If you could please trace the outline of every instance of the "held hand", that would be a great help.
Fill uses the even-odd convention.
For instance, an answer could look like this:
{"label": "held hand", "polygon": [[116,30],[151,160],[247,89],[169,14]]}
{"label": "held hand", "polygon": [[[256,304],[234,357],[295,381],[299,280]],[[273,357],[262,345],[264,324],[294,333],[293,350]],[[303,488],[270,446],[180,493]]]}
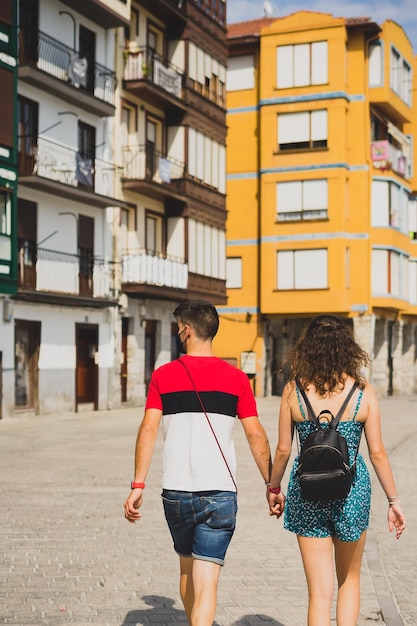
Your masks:
{"label": "held hand", "polygon": [[143,498],[143,490],[138,488],[132,490],[129,496],[124,503],[124,507],[125,517],[129,522],[133,524],[141,519],[141,514],[138,508],[141,506]]}
{"label": "held hand", "polygon": [[279,519],[284,512],[285,502],[286,499],[283,493],[277,494],[270,493],[268,489],[267,494],[267,500],[269,504],[269,510],[270,508],[269,515],[271,516],[275,516]]}
{"label": "held hand", "polygon": [[406,526],[405,518],[401,508],[401,506],[398,502],[397,504],[391,504],[388,509],[388,524],[389,532],[392,532],[395,528],[396,534],[396,538],[399,539]]}

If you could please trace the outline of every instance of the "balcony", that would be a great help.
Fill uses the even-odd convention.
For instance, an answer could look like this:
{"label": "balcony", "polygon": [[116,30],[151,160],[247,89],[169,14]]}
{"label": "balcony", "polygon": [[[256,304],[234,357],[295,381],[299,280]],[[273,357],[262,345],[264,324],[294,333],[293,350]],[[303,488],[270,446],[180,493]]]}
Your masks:
{"label": "balcony", "polygon": [[115,72],[98,63],[89,65],[87,59],[80,57],[77,51],[63,44],[49,35],[31,28],[20,28],[19,75],[20,79],[57,96],[74,105],[101,117],[114,115],[115,92],[117,84]]}
{"label": "balcony", "polygon": [[135,147],[124,147],[122,151],[123,153],[123,167],[122,180],[123,188],[135,191],[159,200],[170,199],[177,200],[181,202],[185,202],[185,197],[183,193],[177,191],[174,185],[176,181],[183,178],[185,166],[183,162],[178,161],[160,152],[155,150],[153,145],[147,146],[142,145]]}
{"label": "balcony", "polygon": [[80,255],[76,255],[40,248],[33,243],[26,241],[19,241],[18,250],[18,292],[20,298],[61,303],[68,303],[73,305],[75,297],[80,305],[99,307],[108,306],[116,303],[115,294],[115,265],[110,261],[96,258],[88,251],[83,251]]}
{"label": "balcony", "polygon": [[182,87],[183,81],[183,75],[174,67],[163,62],[162,58],[151,49],[132,47],[132,41],[130,47],[125,50],[124,88],[135,95],[165,111],[174,110],[181,113],[185,112],[186,104],[182,101],[183,91]]}
{"label": "balcony", "polygon": [[185,5],[187,0],[158,0],[157,4],[154,0],[141,0],[140,4],[143,9],[154,15],[157,11],[158,19],[161,20],[166,26],[168,35],[170,39],[180,38],[181,35],[186,23]]}
{"label": "balcony", "polygon": [[19,184],[65,197],[74,201],[86,203],[101,208],[112,206],[125,206],[124,202],[114,197],[119,185],[121,169],[115,165],[96,158],[92,159],[85,158],[75,149],[45,139],[41,137],[19,136],[18,141],[18,162]]}
{"label": "balcony", "polygon": [[130,14],[129,7],[126,0],[61,0],[62,3],[68,6],[104,29],[116,28],[120,26],[129,26]]}
{"label": "balcony", "polygon": [[404,178],[411,178],[411,164],[409,156],[409,151],[405,151],[394,146],[387,140],[382,140],[371,142],[371,156],[373,167],[382,170],[389,170],[394,172]]}
{"label": "balcony", "polygon": [[145,250],[140,250],[122,256],[122,291],[148,296],[157,296],[161,298],[169,299],[178,297],[178,290],[186,290],[188,283],[188,265],[184,261],[168,257],[164,257],[151,254]]}

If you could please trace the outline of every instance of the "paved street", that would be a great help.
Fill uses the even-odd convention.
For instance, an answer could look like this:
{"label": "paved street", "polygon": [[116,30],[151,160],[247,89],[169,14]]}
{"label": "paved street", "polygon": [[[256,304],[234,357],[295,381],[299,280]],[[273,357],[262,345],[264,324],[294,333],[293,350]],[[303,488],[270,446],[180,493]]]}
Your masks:
{"label": "paved street", "polygon": [[[134,440],[143,409],[128,409],[35,417],[21,417],[0,421],[1,522],[0,527],[0,623],[20,625],[119,626],[153,624],[159,626],[186,623],[177,587],[177,562],[163,517],[159,494],[161,443],[159,439],[146,488],[142,522],[133,526],[124,521],[122,507],[132,477]],[[295,536],[283,530],[282,522],[268,517],[263,485],[243,436],[243,429],[237,424],[235,431],[239,466],[239,508],[238,526],[221,575],[217,624],[224,626],[301,626],[306,623],[306,588]],[[415,589],[417,574],[416,551],[417,397],[384,399],[381,403],[385,441],[390,452],[400,494],[408,519],[408,527],[400,541],[388,534],[386,520],[386,500],[379,485],[375,484],[371,522],[362,575],[362,605],[359,625],[412,626],[417,625],[417,603]],[[276,442],[276,420],[279,398],[258,400],[260,413],[274,450]]]}

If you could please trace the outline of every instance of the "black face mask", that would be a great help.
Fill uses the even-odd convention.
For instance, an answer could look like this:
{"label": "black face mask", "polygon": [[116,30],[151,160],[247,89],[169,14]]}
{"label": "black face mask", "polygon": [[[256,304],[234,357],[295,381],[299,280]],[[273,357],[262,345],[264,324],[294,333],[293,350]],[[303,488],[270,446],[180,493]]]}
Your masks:
{"label": "black face mask", "polygon": [[184,349],[184,344],[181,340],[180,335],[181,335],[183,331],[181,332],[176,334],[176,346],[178,350],[179,353],[181,353],[185,354],[186,352],[185,347]]}

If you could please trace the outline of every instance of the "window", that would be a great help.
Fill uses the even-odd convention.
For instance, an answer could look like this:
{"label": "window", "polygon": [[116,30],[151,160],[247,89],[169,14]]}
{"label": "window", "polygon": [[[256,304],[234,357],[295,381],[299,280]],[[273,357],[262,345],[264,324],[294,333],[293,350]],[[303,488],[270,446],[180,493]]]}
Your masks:
{"label": "window", "polygon": [[255,80],[254,55],[243,55],[245,56],[231,57],[228,60],[228,65],[226,77],[226,90],[230,92],[235,91],[254,89],[255,85]]}
{"label": "window", "polygon": [[125,101],[122,101],[121,112],[120,135],[119,133],[121,147],[124,148],[129,146],[135,142],[137,129],[137,110],[136,106]]}
{"label": "window", "polygon": [[393,48],[391,48],[390,63],[390,85],[394,92],[400,95],[401,89],[400,90],[401,80],[401,69],[400,54]]}
{"label": "window", "polygon": [[391,226],[405,233],[409,230],[408,226],[409,212],[409,199],[407,191],[402,187],[390,181],[373,180],[372,185],[371,211],[372,223],[372,227],[386,227]]}
{"label": "window", "polygon": [[312,249],[308,250],[286,250],[277,252],[277,290],[301,290],[324,289],[328,287],[328,253],[327,249]]}
{"label": "window", "polygon": [[409,235],[412,240],[417,240],[417,199],[409,199],[408,206],[408,229]]}
{"label": "window", "polygon": [[284,46],[277,47],[277,88],[285,88],[312,85],[324,84],[328,82],[328,49],[327,42],[310,43]]}
{"label": "window", "polygon": [[408,257],[395,251],[388,249],[372,249],[372,296],[385,296],[389,295],[400,298],[408,299],[409,277],[408,273],[409,267]]}
{"label": "window", "polygon": [[411,304],[417,304],[417,260],[410,260],[409,265],[409,300]]}
{"label": "window", "polygon": [[411,93],[412,95],[412,71],[410,65],[403,59],[402,78],[402,98],[407,105],[411,106],[412,102]]}
{"label": "window", "polygon": [[226,259],[226,288],[231,289],[236,289],[242,287],[242,257],[230,257]]}
{"label": "window", "polygon": [[327,148],[327,110],[316,110],[318,111],[278,114],[278,147],[280,151],[311,149],[314,148]]}
{"label": "window", "polygon": [[369,87],[381,86],[383,83],[383,62],[382,47],[381,42],[371,42],[369,45]]}
{"label": "window", "polygon": [[12,259],[11,244],[11,195],[0,189],[0,273],[6,273],[6,271],[3,264],[5,261],[9,263]]}
{"label": "window", "polygon": [[223,280],[226,278],[225,256],[225,232],[196,220],[188,219],[188,263],[189,271],[195,273]]}
{"label": "window", "polygon": [[146,253],[153,256],[158,255],[163,256],[165,252],[164,245],[164,234],[163,219],[160,215],[147,211],[145,219],[145,241]]}
{"label": "window", "polygon": [[318,180],[296,181],[278,183],[276,187],[277,217],[278,221],[284,221],[316,219],[322,219],[327,217],[328,199],[327,180]]}
{"label": "window", "polygon": [[188,134],[188,171],[189,175],[198,179],[206,184],[216,188],[219,192],[224,194],[226,185],[225,178],[225,146],[221,145],[195,129],[189,127]]}
{"label": "window", "polygon": [[399,52],[395,48],[391,47],[390,60],[390,85],[392,89],[407,105],[411,106],[412,80],[412,72],[410,64],[406,60],[402,58]]}

